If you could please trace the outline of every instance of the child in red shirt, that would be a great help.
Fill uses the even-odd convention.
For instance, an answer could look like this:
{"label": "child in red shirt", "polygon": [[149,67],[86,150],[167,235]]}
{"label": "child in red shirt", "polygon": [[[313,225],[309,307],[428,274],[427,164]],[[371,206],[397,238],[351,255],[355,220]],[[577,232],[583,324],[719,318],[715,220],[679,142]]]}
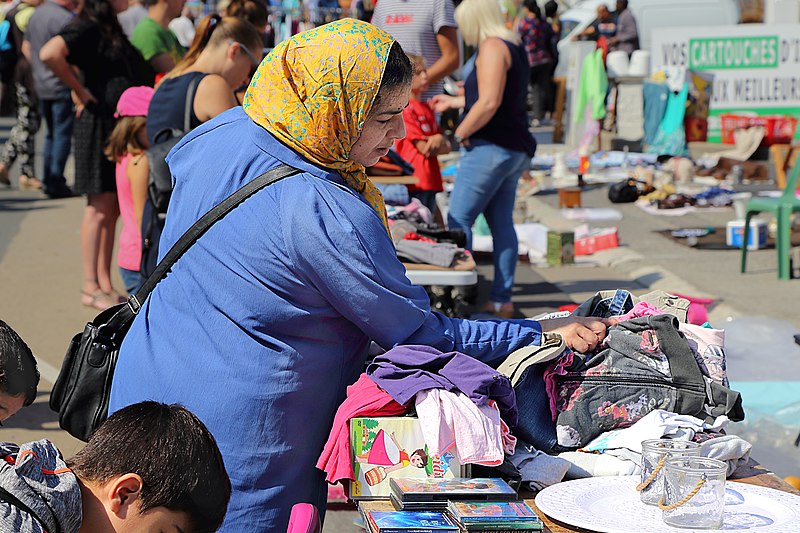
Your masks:
{"label": "child in red shirt", "polygon": [[435,215],[436,209],[435,194],[443,190],[441,174],[437,155],[450,152],[450,145],[440,131],[433,111],[426,102],[421,101],[421,96],[428,85],[428,80],[424,57],[409,54],[413,70],[411,94],[408,107],[402,112],[406,130],[406,138],[395,141],[395,150],[414,167],[414,176],[420,179],[418,184],[408,186],[410,196],[416,198]]}

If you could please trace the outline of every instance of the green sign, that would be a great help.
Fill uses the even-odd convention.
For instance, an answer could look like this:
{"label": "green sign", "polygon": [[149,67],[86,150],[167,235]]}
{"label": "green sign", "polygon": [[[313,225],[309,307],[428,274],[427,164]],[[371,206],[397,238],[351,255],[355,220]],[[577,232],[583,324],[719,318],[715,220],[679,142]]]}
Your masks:
{"label": "green sign", "polygon": [[689,68],[697,70],[707,70],[755,68],[774,68],[779,66],[779,40],[777,36],[762,36],[760,37],[729,37],[689,39]]}

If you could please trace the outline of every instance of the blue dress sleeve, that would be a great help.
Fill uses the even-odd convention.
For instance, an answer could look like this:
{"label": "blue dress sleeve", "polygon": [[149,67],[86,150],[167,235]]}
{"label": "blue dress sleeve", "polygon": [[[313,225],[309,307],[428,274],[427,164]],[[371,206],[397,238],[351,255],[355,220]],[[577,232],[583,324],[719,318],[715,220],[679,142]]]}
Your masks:
{"label": "blue dress sleeve", "polygon": [[[299,202],[282,200],[284,239],[297,275],[304,277],[305,282],[316,288],[339,313],[354,324],[368,337],[386,349],[402,344],[418,344],[432,346],[444,352],[458,351],[474,357],[496,367],[511,352],[521,347],[540,344],[541,330],[538,322],[525,320],[485,321],[453,319],[431,310],[427,293],[422,287],[411,284],[405,274],[405,269],[396,256],[393,244],[379,218],[369,205],[349,192],[331,193],[330,188],[320,187],[319,194],[307,196]],[[302,212],[296,208],[303,204]]]}

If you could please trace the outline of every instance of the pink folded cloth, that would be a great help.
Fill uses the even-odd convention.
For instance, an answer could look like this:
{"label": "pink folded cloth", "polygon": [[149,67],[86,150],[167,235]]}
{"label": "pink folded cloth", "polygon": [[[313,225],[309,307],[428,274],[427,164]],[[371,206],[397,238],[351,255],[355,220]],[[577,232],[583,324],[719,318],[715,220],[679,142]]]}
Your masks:
{"label": "pink folded cloth", "polygon": [[395,416],[406,414],[407,409],[393,400],[390,396],[376,385],[364,372],[357,382],[347,388],[347,397],[337,410],[330,436],[315,467],[326,472],[326,481],[333,483],[345,479],[354,481],[354,473],[351,455],[350,442],[349,419],[358,417]]}

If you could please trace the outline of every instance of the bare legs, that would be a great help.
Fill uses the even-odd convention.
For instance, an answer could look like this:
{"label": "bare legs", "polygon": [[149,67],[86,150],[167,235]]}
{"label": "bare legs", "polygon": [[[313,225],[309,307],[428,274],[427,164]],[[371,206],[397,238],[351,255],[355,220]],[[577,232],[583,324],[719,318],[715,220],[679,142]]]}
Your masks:
{"label": "bare legs", "polygon": [[116,193],[108,192],[107,193],[89,194],[81,227],[81,253],[83,277],[82,292],[82,303],[87,306],[104,309],[117,303],[119,298],[111,282],[111,266],[116,222],[119,215],[119,209]]}

